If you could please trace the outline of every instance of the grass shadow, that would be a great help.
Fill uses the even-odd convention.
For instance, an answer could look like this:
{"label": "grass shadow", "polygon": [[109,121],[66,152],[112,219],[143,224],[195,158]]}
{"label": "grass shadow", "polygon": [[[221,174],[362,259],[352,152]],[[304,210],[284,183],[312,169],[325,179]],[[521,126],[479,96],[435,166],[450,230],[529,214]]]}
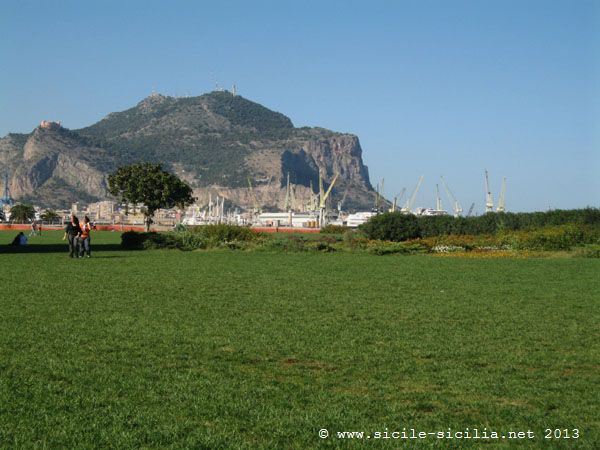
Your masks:
{"label": "grass shadow", "polygon": [[[42,253],[63,253],[67,256],[69,252],[67,244],[31,244],[26,246],[20,246],[4,245],[0,246],[0,254],[19,254]],[[105,252],[124,251],[119,244],[96,244],[91,247],[93,254],[100,252]],[[111,256],[116,258],[116,255]]]}

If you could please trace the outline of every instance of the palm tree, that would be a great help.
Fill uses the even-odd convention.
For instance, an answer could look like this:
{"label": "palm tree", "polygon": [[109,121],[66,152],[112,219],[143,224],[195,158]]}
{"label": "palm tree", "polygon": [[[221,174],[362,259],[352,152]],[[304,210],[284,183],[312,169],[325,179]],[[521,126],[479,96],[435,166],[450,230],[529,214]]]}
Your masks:
{"label": "palm tree", "polygon": [[41,215],[41,219],[45,222],[49,224],[50,224],[58,220],[60,217],[54,210],[48,209]]}
{"label": "palm tree", "polygon": [[10,218],[11,222],[26,223],[32,221],[35,217],[35,211],[32,205],[21,204],[17,204],[12,207],[10,211]]}

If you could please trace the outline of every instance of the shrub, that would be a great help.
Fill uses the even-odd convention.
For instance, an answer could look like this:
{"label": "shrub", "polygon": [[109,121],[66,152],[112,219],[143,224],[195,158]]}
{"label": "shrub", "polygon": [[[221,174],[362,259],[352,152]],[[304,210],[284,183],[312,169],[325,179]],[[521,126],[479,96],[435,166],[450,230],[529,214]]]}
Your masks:
{"label": "shrub", "polygon": [[234,225],[222,224],[216,224],[214,225],[207,225],[192,227],[189,228],[188,232],[195,235],[199,236],[209,247],[214,246],[219,246],[219,244],[226,244],[233,241],[246,242],[251,242],[261,237],[258,234],[247,227],[243,227]]}
{"label": "shrub", "polygon": [[477,249],[494,249],[507,248],[506,239],[500,235],[446,235],[442,236],[430,237],[422,239],[417,242],[426,247],[431,251],[435,252],[445,247],[452,248],[461,248],[468,252]]}
{"label": "shrub", "polygon": [[368,239],[362,232],[354,230],[349,230],[344,234],[343,239],[344,245],[351,250],[361,250],[366,248],[368,243]]}
{"label": "shrub", "polygon": [[128,250],[135,250],[159,248],[182,248],[178,238],[171,233],[141,232],[130,231],[122,234],[121,237],[121,248]]}
{"label": "shrub", "polygon": [[304,238],[297,236],[286,236],[284,237],[274,237],[266,241],[263,246],[264,249],[269,250],[291,252],[306,251],[305,244],[306,242]]}
{"label": "shrub", "polygon": [[594,237],[593,231],[584,225],[568,224],[564,225],[542,228],[537,230],[516,232],[510,236],[516,249],[557,251],[558,250],[568,250],[581,244],[593,243]]}
{"label": "shrub", "polygon": [[143,249],[143,244],[146,239],[146,233],[140,233],[133,231],[130,231],[122,233],[121,238],[121,248],[128,250],[139,250]]}
{"label": "shrub", "polygon": [[323,234],[344,234],[347,230],[348,232],[348,227],[340,225],[326,225],[325,227],[321,228],[320,233]]}
{"label": "shrub", "polygon": [[306,245],[307,250],[313,250],[323,252],[332,252],[336,251],[335,243],[335,239],[331,240],[327,239],[322,239],[320,240],[312,240],[307,242]]}
{"label": "shrub", "polygon": [[411,214],[405,214],[398,212],[380,214],[375,216],[359,227],[366,235],[369,239],[373,239],[398,242],[420,237],[421,231],[418,218]]}
{"label": "shrub", "polygon": [[600,258],[600,245],[598,244],[589,244],[582,247],[576,249],[575,255],[578,256],[588,258]]}
{"label": "shrub", "polygon": [[122,234],[121,243],[122,248],[130,250],[172,248],[184,250],[191,250],[223,247],[224,248],[238,249],[247,248],[249,244],[262,240],[263,236],[254,232],[248,228],[226,225],[210,225],[188,229],[187,231],[158,233],[154,232],[147,232],[143,233],[130,231]]}
{"label": "shrub", "polygon": [[146,238],[143,243],[143,248],[146,249],[175,249],[179,248],[182,249],[181,240],[179,237],[171,233],[147,233]]}
{"label": "shrub", "polygon": [[378,255],[403,254],[408,254],[423,253],[428,250],[424,247],[415,243],[396,242],[384,241],[370,241],[367,247],[367,252]]}
{"label": "shrub", "polygon": [[177,237],[180,243],[180,249],[187,250],[203,249],[207,248],[207,244],[205,239],[201,236],[197,234],[188,232],[187,231],[178,235]]}

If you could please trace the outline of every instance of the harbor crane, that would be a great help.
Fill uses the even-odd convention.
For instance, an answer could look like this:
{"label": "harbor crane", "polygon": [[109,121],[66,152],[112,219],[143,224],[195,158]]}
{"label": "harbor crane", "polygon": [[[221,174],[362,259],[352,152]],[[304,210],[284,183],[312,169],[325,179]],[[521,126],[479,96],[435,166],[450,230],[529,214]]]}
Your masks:
{"label": "harbor crane", "polygon": [[260,209],[253,188],[250,178],[248,176],[248,182],[250,195],[253,203],[253,214],[255,214],[260,213]]}
{"label": "harbor crane", "polygon": [[436,210],[438,211],[442,211],[443,209],[442,202],[439,191],[439,186],[436,182]]}
{"label": "harbor crane", "polygon": [[485,173],[485,178],[486,196],[485,209],[486,213],[489,212],[493,212],[493,208],[494,206],[492,194],[489,187],[489,183],[488,172],[486,168]]}
{"label": "harbor crane", "polygon": [[346,199],[348,191],[348,189],[346,189],[341,200],[337,203],[337,207],[339,213],[340,211],[341,213],[343,205]]}
{"label": "harbor crane", "polygon": [[472,214],[474,209],[475,203],[473,202],[470,207],[467,214],[467,217],[471,217]]}
{"label": "harbor crane", "polygon": [[416,199],[416,196],[418,192],[424,178],[423,174],[419,179],[417,184],[410,198],[402,209],[402,212],[409,213],[411,213],[412,208],[414,203]]}
{"label": "harbor crane", "polygon": [[499,212],[505,212],[506,210],[505,205],[505,201],[506,181],[506,177],[504,177],[502,183],[501,191],[500,194],[496,211]]}
{"label": "harbor crane", "polygon": [[382,178],[382,180],[377,185],[375,203],[375,210],[379,211],[380,205],[382,203],[381,200],[383,198],[384,182],[384,178]]}
{"label": "harbor crane", "polygon": [[405,193],[406,189],[405,187],[404,187],[399,195],[394,197],[394,200],[392,205],[391,212],[395,212],[396,210],[397,205],[402,199]]}
{"label": "harbor crane", "polygon": [[324,191],[323,186],[323,179],[320,172],[319,183],[319,187],[320,191],[319,198],[319,225],[320,227],[324,226],[325,219],[326,215],[326,202],[338,178],[338,174],[335,174],[330,185],[326,191]]}
{"label": "harbor crane", "polygon": [[459,217],[463,211],[462,207],[461,206],[456,198],[448,186],[443,176],[441,176],[441,179],[444,187],[448,196],[452,203],[454,212],[454,217]]}

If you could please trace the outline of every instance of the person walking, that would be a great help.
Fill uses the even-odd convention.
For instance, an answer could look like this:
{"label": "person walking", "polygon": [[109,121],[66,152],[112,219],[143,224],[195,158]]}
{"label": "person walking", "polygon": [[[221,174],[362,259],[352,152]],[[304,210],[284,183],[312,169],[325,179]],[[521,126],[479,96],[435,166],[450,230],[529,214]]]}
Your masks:
{"label": "person walking", "polygon": [[62,240],[68,239],[69,249],[69,257],[73,258],[79,256],[79,237],[81,233],[81,229],[80,225],[79,220],[75,215],[72,215],[70,220],[67,224],[65,228],[65,233]]}
{"label": "person walking", "polygon": [[83,223],[81,227],[81,233],[79,239],[79,248],[80,250],[79,257],[83,258],[85,253],[88,258],[92,257],[91,256],[90,239],[90,233],[92,229],[92,225],[91,225],[89,217],[85,215]]}

